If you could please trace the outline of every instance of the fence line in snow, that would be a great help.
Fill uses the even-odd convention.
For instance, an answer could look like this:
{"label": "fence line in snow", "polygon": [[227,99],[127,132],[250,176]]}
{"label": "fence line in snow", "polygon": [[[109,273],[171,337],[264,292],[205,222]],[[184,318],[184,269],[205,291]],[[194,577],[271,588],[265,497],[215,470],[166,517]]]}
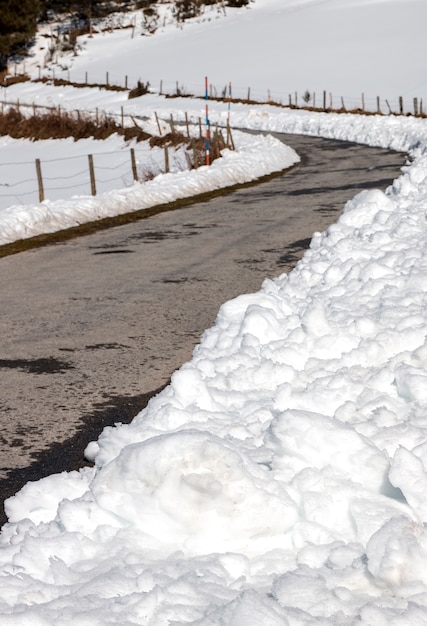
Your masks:
{"label": "fence line in snow", "polygon": [[[198,138],[191,135],[189,118],[187,112],[182,127],[187,134],[180,133],[177,129],[178,122],[174,120],[172,114],[167,122],[163,120],[163,128],[156,111],[154,115],[160,138],[169,141],[169,133],[178,137],[177,143],[164,144],[160,142],[158,146],[160,152],[155,160],[151,155],[147,160],[147,151],[139,151],[142,159],[137,160],[138,150],[134,148],[129,148],[129,155],[125,160],[117,158],[117,152],[88,154],[52,159],[36,159],[32,161],[13,163],[0,163],[0,200],[10,199],[7,206],[13,203],[13,199],[21,204],[26,196],[37,197],[42,202],[59,191],[79,190],[79,193],[97,195],[99,188],[103,190],[123,188],[135,183],[150,180],[160,173],[176,172],[188,169],[195,169],[207,162],[202,148],[205,144],[202,134],[202,126],[200,117],[198,125]],[[103,117],[97,109],[91,112],[68,111],[57,107],[8,101],[0,103],[3,113],[5,107],[17,109],[28,108],[36,117],[39,110],[54,111],[59,117],[63,113],[69,116],[74,114],[79,121],[82,115],[93,114],[97,123],[102,122]],[[213,134],[212,157],[216,159],[224,147],[235,149],[230,127],[228,125],[226,141],[217,126]],[[26,174],[15,182],[5,181],[6,174],[1,174],[9,167],[22,169]],[[120,119],[121,128],[136,126],[135,116],[124,115],[123,106],[120,115],[108,115]],[[56,173],[60,161],[69,161],[67,176],[61,176]],[[78,171],[74,171],[70,161],[78,159],[85,161],[86,165],[81,165]],[[55,175],[46,176],[46,170],[56,169]],[[182,148],[177,154],[172,152],[174,147]]]}
{"label": "fence line in snow", "polygon": [[[358,96],[338,96],[327,90],[319,92],[305,90],[302,94],[297,91],[289,92],[274,92],[269,89],[265,92],[249,87],[234,87],[234,94],[231,93],[231,83],[226,83],[224,87],[218,89],[214,84],[210,83],[208,87],[208,94],[210,99],[223,101],[228,104],[232,102],[247,102],[253,104],[270,104],[287,108],[331,112],[353,112],[370,114],[375,113],[383,115],[412,115],[418,117],[425,117],[423,97],[411,97],[406,99],[402,96],[392,99],[385,98],[380,96],[369,97],[363,92]],[[88,71],[80,74],[75,73],[73,81],[70,70],[61,70],[58,75],[53,67],[48,74],[40,68],[38,80],[77,87],[100,88],[119,91],[135,91],[138,95],[138,87],[144,93],[151,91],[156,92],[167,97],[194,97],[205,98],[206,92],[201,90],[199,85],[192,85],[188,87],[176,81],[167,83],[161,79],[158,89],[151,88],[148,82],[144,83],[138,78],[137,85],[133,89],[129,87],[129,76],[111,78],[113,74],[108,71],[100,75],[90,77]],[[6,94],[7,86],[26,77],[16,73],[5,77],[3,93]]]}

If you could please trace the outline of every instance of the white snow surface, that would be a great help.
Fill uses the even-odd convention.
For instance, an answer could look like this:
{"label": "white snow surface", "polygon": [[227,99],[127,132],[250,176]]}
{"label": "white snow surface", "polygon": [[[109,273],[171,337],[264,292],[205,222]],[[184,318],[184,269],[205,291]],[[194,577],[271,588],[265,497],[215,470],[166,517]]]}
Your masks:
{"label": "white snow surface", "polygon": [[[233,105],[232,124],[242,128],[312,134],[408,151],[409,159],[400,177],[385,191],[363,191],[347,203],[339,220],[323,233],[314,233],[309,250],[291,273],[264,282],[259,293],[240,296],[222,306],[213,327],[206,330],[191,360],[174,373],[171,384],[128,424],[104,429],[98,441],[89,443],[85,454],[95,462],[93,468],[51,476],[27,485],[5,503],[9,520],[0,534],[0,613],[2,626],[100,625],[221,626],[419,626],[427,624],[427,301],[427,127],[424,120],[396,117],[317,114],[260,106]],[[166,120],[169,114],[199,116],[203,105],[195,100],[167,100],[152,94],[132,103],[142,114],[156,108]],[[241,135],[241,150],[223,157],[242,164],[253,153],[276,154],[277,143]],[[339,3],[343,7],[401,12],[404,16],[421,2],[381,1]],[[333,2],[295,2],[282,4],[328,17]],[[190,173],[161,176],[165,189],[180,187]],[[89,205],[87,198],[45,205],[68,208]],[[219,163],[200,175],[225,177],[228,169]],[[219,105],[212,107],[212,120],[225,121],[228,112]],[[86,96],[68,88],[61,90],[64,100],[80,97],[84,107]],[[107,192],[96,200],[101,208],[120,193]],[[281,4],[276,0],[264,0],[259,6],[276,12]],[[41,98],[54,98],[54,88],[38,90]],[[133,186],[122,203],[133,203]]]}

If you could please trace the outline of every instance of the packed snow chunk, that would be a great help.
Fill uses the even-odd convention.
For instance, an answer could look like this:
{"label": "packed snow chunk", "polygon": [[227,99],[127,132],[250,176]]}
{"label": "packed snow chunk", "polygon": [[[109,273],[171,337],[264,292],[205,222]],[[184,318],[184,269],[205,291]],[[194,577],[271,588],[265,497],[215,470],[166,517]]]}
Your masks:
{"label": "packed snow chunk", "polygon": [[356,195],[353,199],[347,202],[344,208],[343,213],[338,222],[341,225],[345,225],[354,228],[360,228],[372,222],[380,212],[388,214],[394,210],[395,206],[392,200],[383,192],[377,189],[372,190],[365,190]]}
{"label": "packed snow chunk", "polygon": [[[321,617],[326,618],[330,617],[342,607],[341,603],[334,593],[328,589],[325,577],[312,571],[310,568],[303,566],[293,572],[286,573],[275,582],[273,588],[273,595],[283,607],[291,607],[299,610],[307,614],[305,617]],[[312,623],[304,620],[299,623],[303,624]]]}
{"label": "packed snow chunk", "polygon": [[399,396],[408,402],[420,402],[424,403],[427,399],[427,374],[422,370],[406,364],[400,364],[395,370],[395,383],[397,390]]}
{"label": "packed snow chunk", "polygon": [[400,488],[410,506],[413,510],[417,519],[421,522],[427,522],[427,472],[422,459],[412,452],[401,446],[396,451],[391,466],[389,474],[390,482],[396,487]]}
{"label": "packed snow chunk", "polygon": [[87,490],[94,472],[94,468],[84,468],[79,471],[64,472],[46,477],[34,482],[29,482],[16,494],[5,501],[5,512],[10,522],[17,522],[25,518],[29,519],[35,524],[52,520],[56,516],[58,502],[56,493],[61,493],[62,498],[72,500],[81,497]]}
{"label": "packed snow chunk", "polygon": [[99,506],[122,520],[123,525],[135,525],[141,532],[141,542],[146,537],[150,547],[169,554],[179,549],[188,554],[202,554],[231,551],[250,555],[280,545],[280,539],[297,519],[296,506],[284,492],[280,498],[268,491],[269,481],[265,476],[266,470],[246,459],[236,450],[211,434],[193,430],[154,437],[142,443],[133,444],[124,448],[117,458],[101,469],[91,485],[92,491]]}
{"label": "packed snow chunk", "polygon": [[419,581],[423,586],[423,592],[427,593],[427,571],[426,567],[427,557],[427,534],[426,529],[412,521],[405,516],[396,516],[390,520],[372,536],[367,546],[368,570],[374,577],[378,586],[395,588]]}
{"label": "packed snow chunk", "polygon": [[306,333],[314,337],[333,336],[327,317],[325,309],[321,302],[318,300],[314,300],[307,308],[302,318],[302,326]]}
{"label": "packed snow chunk", "polygon": [[274,451],[275,457],[273,462],[275,471],[285,479],[290,479],[299,472],[307,468],[321,469],[330,466],[336,470],[346,479],[350,479],[372,491],[379,492],[383,489],[389,468],[389,461],[386,455],[371,442],[348,424],[344,424],[334,419],[318,413],[293,409],[284,411],[272,423],[267,439],[267,445]]}
{"label": "packed snow chunk", "polygon": [[289,622],[286,618],[283,610],[274,598],[262,593],[250,589],[242,592],[235,600],[223,607],[221,607],[203,620],[203,622],[197,622],[202,626],[221,626],[289,626]]}
{"label": "packed snow chunk", "polygon": [[90,462],[94,462],[97,455],[99,451],[99,444],[95,441],[90,441],[87,445],[84,451],[84,456],[86,460]]}

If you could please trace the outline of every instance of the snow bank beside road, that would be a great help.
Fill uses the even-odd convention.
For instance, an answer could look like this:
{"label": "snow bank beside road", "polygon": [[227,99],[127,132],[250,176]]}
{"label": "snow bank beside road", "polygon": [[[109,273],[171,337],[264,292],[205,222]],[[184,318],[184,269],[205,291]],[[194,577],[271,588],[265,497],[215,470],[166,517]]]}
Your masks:
{"label": "snow bank beside road", "polygon": [[235,132],[236,151],[223,150],[221,158],[214,161],[211,166],[204,166],[195,170],[164,174],[160,174],[152,180],[114,191],[106,192],[98,196],[76,196],[70,200],[46,201],[40,204],[9,207],[0,211],[0,245],[41,234],[54,232],[84,223],[143,209],[250,181],[287,168],[299,161],[298,155],[290,148],[272,137],[255,136]]}

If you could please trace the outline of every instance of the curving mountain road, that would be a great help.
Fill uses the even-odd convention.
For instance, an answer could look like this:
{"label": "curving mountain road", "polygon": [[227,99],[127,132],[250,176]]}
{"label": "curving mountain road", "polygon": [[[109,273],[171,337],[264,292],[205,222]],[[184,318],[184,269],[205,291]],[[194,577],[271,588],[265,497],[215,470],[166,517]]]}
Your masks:
{"label": "curving mountain road", "polygon": [[167,383],[173,371],[188,360],[203,331],[213,324],[220,304],[239,294],[258,290],[264,278],[288,272],[301,257],[315,231],[323,230],[336,220],[345,202],[363,188],[386,188],[399,174],[406,157],[402,154],[343,142],[289,135],[277,135],[298,152],[303,160],[298,167],[265,183],[240,189],[224,196],[80,238],[0,259],[1,314],[0,319],[0,406],[2,425],[0,440],[0,499],[14,493],[26,482],[54,472],[82,466],[85,443],[96,437],[104,425],[132,419],[154,392]]}

